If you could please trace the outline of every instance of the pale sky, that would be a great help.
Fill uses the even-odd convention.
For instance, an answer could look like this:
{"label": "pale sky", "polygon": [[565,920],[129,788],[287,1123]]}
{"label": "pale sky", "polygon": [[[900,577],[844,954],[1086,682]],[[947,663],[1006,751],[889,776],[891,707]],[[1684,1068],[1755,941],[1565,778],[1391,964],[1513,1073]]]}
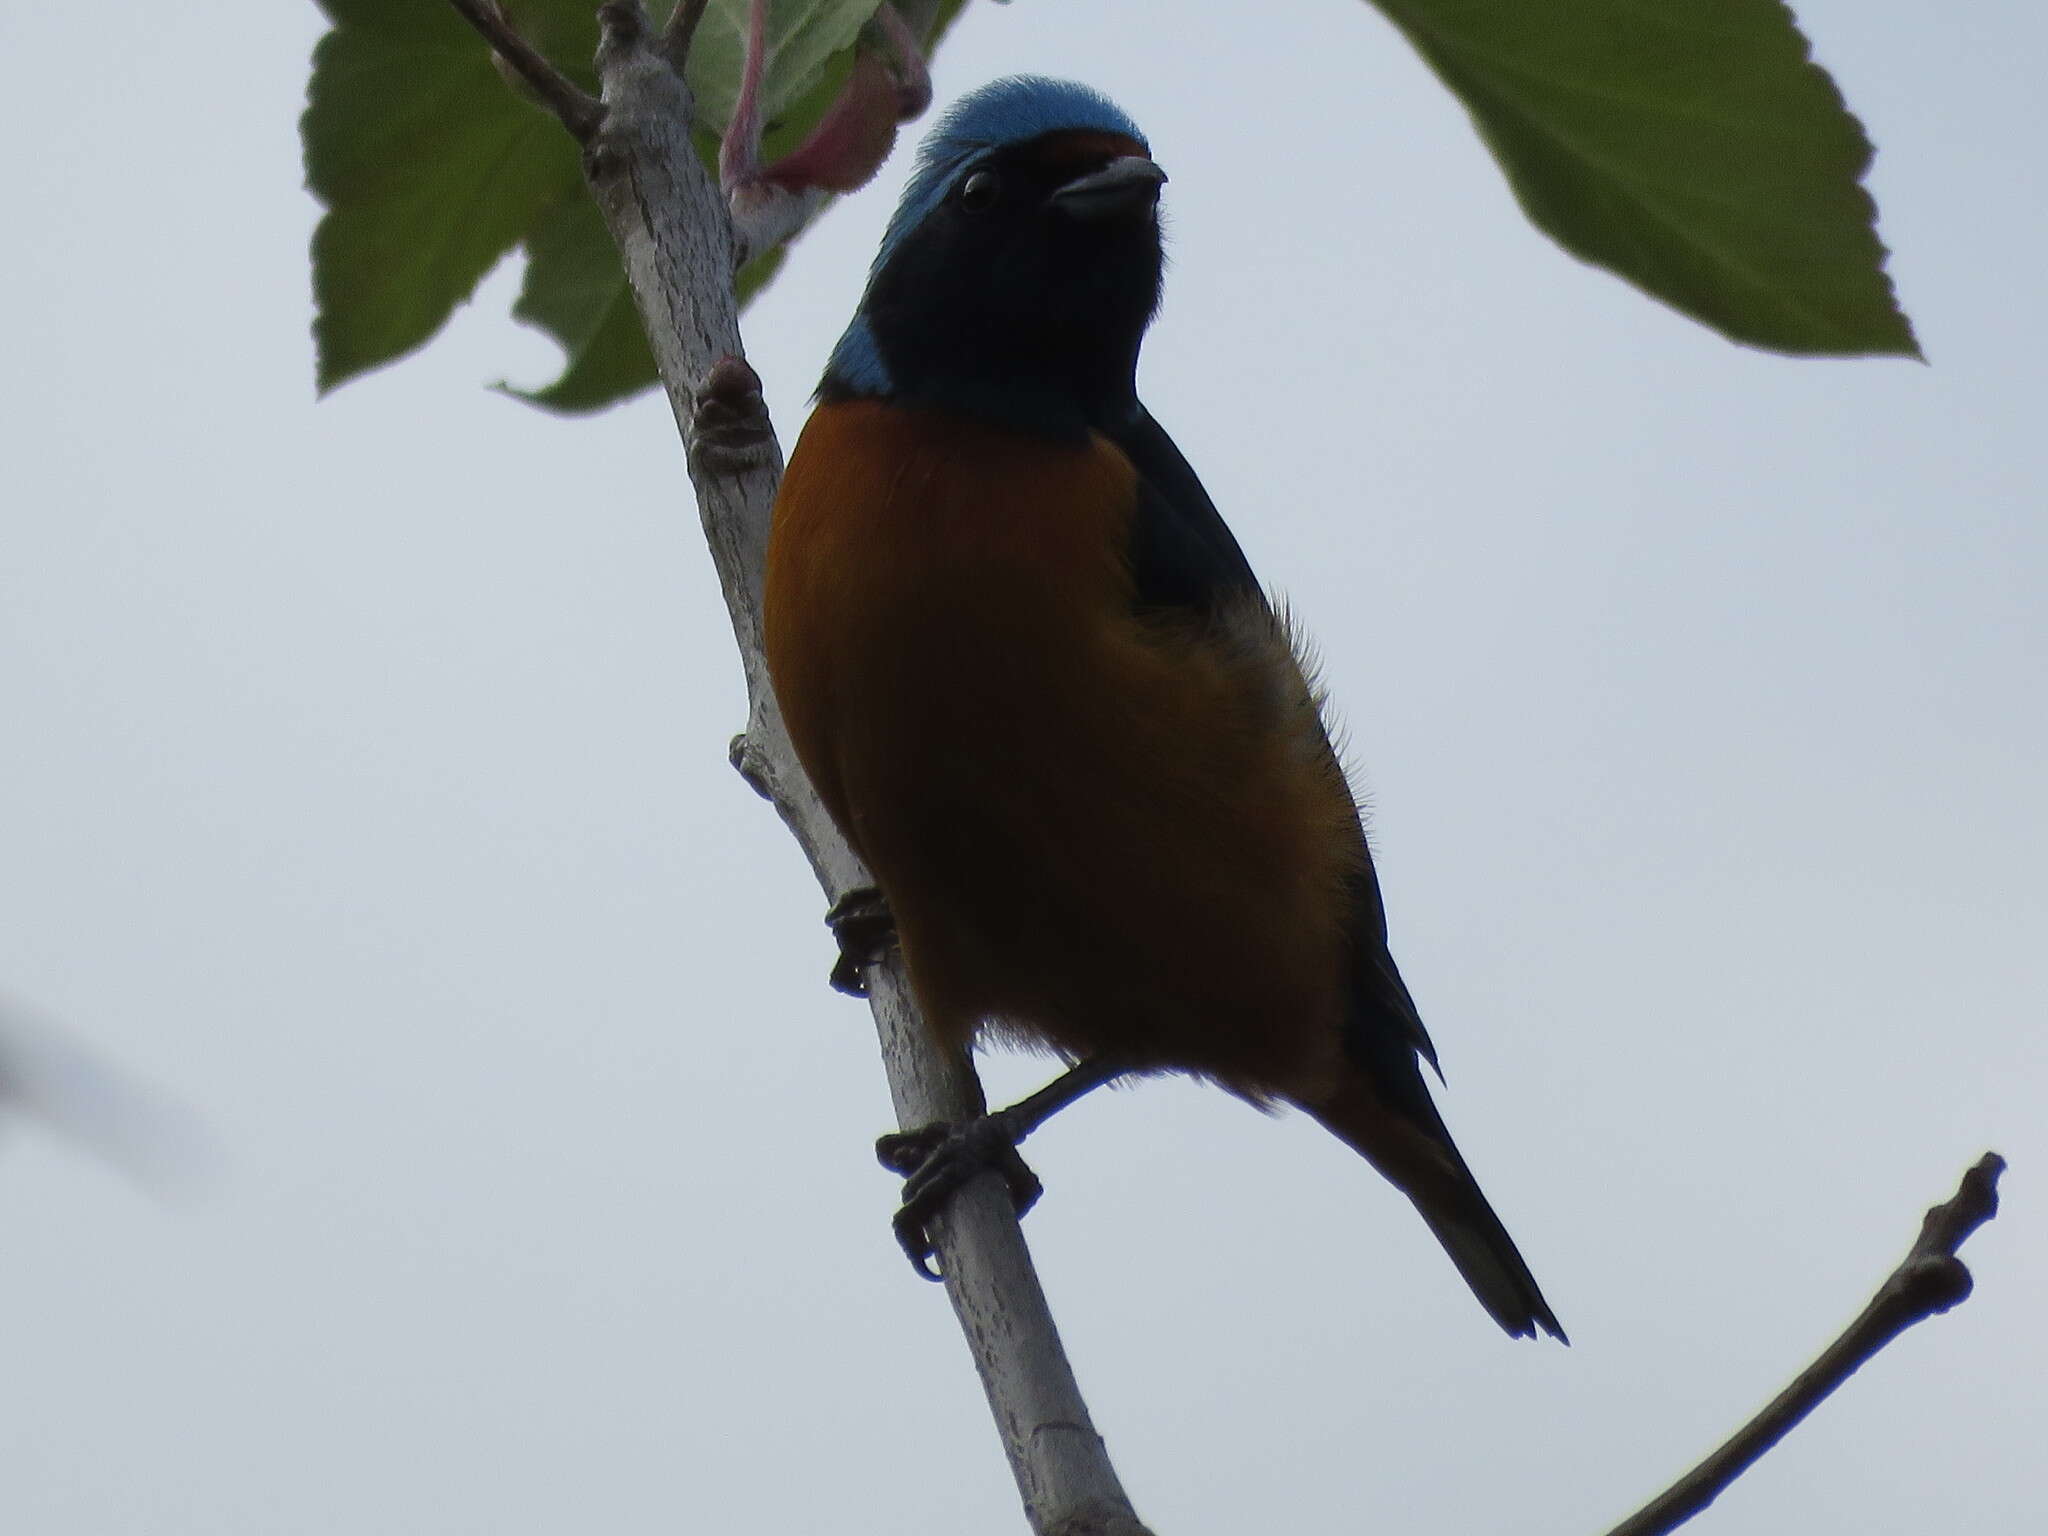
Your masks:
{"label": "pale sky", "polygon": [[[1159,7],[1035,0],[974,7],[936,63],[940,101],[1018,68],[1088,79],[1135,115],[1167,169],[1172,271],[1140,381],[1253,557],[1314,634],[1373,816],[1397,953],[1444,1057],[1446,1117],[1574,1339],[1571,1349],[1505,1341],[1392,1190],[1316,1127],[1175,1082],[1096,1096],[1031,1141],[1048,1193],[1026,1227],[1092,1409],[1139,1511],[1161,1534],[1601,1532],[1771,1395],[1857,1309],[1983,1149],[2011,1157],[2006,1212],[1967,1247],[1979,1294],[1895,1345],[1696,1525],[1702,1533],[2036,1532],[2044,1522],[2048,1116],[2048,693],[2042,15],[2011,0],[1959,11],[1874,0],[1803,0],[1800,15],[1881,150],[1873,178],[1897,280],[1932,363],[1793,361],[1738,349],[1561,254],[1526,225],[1460,111],[1373,10],[1349,0]],[[316,11],[245,3],[0,11],[4,503],[0,517],[0,1030],[96,1056],[173,1119],[118,1122],[163,1177],[144,1179],[37,1120],[0,1125],[0,1526],[22,1536],[1022,1531],[1015,1493],[943,1293],[913,1279],[888,1237],[894,1186],[868,1154],[889,1102],[865,1011],[827,991],[823,900],[777,821],[724,766],[742,687],[665,404],[651,397],[593,420],[551,420],[483,387],[550,378],[554,349],[509,322],[510,266],[426,353],[315,403],[297,120]],[[907,157],[805,241],[746,329],[785,441],[855,297]],[[1036,1087],[1048,1063],[1005,1056],[988,1071],[997,1097]]]}

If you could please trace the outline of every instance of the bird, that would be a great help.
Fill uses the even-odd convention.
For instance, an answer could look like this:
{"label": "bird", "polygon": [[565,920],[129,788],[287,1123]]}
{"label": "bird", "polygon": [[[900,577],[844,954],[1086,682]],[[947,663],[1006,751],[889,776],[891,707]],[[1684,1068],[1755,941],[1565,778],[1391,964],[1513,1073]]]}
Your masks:
{"label": "bird", "polygon": [[928,1031],[948,1051],[995,1041],[1045,1049],[1070,1065],[1046,1090],[977,1121],[883,1138],[884,1160],[909,1174],[896,1228],[914,1263],[934,1279],[928,1222],[956,1187],[993,1163],[1023,1207],[1037,1190],[1014,1145],[1052,1112],[1105,1082],[1175,1072],[1211,1082],[1258,1107],[1305,1110],[1406,1194],[1488,1314],[1511,1336],[1566,1335],[1452,1140],[1421,1071],[1438,1056],[1388,947],[1384,905],[1357,802],[1323,719],[1323,697],[1287,611],[1267,595],[1189,462],[1137,397],[1138,352],[1162,295],[1161,169],[1135,122],[1103,94],[1075,82],[1013,75],[959,99],[924,140],[850,324],[833,350],[773,506],[763,594],[764,652],[792,747],[821,801],[876,883],[834,913],[868,935],[853,963],[872,961],[877,923],[891,930]]}

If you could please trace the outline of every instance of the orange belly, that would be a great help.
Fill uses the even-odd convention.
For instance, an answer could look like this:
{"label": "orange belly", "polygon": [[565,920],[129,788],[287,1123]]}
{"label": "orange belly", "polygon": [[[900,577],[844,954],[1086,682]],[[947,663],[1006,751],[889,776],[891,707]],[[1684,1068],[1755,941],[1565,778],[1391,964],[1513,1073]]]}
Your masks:
{"label": "orange belly", "polygon": [[1106,1052],[1140,1070],[1183,1070],[1213,1078],[1250,1097],[1320,1098],[1339,1074],[1347,879],[1360,859],[1355,806],[1321,733],[1313,699],[1279,622],[1257,604],[1229,625],[1138,617],[1123,553],[1136,500],[1135,470],[1106,439],[1066,447],[956,420],[860,402],[821,407],[806,426],[783,481],[769,547],[765,623],[769,666],[797,753],[830,811],[875,875],[893,910],[920,1005],[941,1038],[964,1044],[985,1027],[1077,1057]]}

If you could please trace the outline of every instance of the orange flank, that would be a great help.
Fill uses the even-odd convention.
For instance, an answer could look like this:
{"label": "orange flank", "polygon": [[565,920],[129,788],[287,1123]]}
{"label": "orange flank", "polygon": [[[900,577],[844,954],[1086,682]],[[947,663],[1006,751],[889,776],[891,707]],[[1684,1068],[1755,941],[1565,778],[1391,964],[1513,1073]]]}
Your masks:
{"label": "orange flank", "polygon": [[983,1028],[1078,1057],[1100,1054],[1144,1070],[1192,1070],[1254,1100],[1325,1100],[1347,1072],[1341,1049],[1348,977],[1345,886],[1364,862],[1354,805],[1281,622],[1254,599],[1224,622],[1138,611],[1125,556],[1138,481],[1124,453],[1099,435],[1067,444],[927,410],[858,400],[816,409],[783,478],[767,559],[767,658],[795,747],[828,809],[873,871],[894,915],[918,1001],[940,1038],[963,1047]]}

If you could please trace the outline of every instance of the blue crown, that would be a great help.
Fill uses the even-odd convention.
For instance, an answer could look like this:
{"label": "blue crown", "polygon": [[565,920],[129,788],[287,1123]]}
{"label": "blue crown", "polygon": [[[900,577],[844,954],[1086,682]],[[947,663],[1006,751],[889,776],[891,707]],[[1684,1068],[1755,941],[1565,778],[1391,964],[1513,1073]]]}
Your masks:
{"label": "blue crown", "polygon": [[[1113,101],[1087,85],[1042,76],[1020,75],[1001,78],[963,97],[949,109],[921,143],[915,169],[890,220],[870,273],[870,284],[909,234],[943,202],[948,191],[972,164],[998,150],[1058,131],[1107,132],[1130,138],[1150,152],[1140,128]],[[827,370],[857,391],[884,394],[892,386],[865,318],[857,316],[835,348]]]}

